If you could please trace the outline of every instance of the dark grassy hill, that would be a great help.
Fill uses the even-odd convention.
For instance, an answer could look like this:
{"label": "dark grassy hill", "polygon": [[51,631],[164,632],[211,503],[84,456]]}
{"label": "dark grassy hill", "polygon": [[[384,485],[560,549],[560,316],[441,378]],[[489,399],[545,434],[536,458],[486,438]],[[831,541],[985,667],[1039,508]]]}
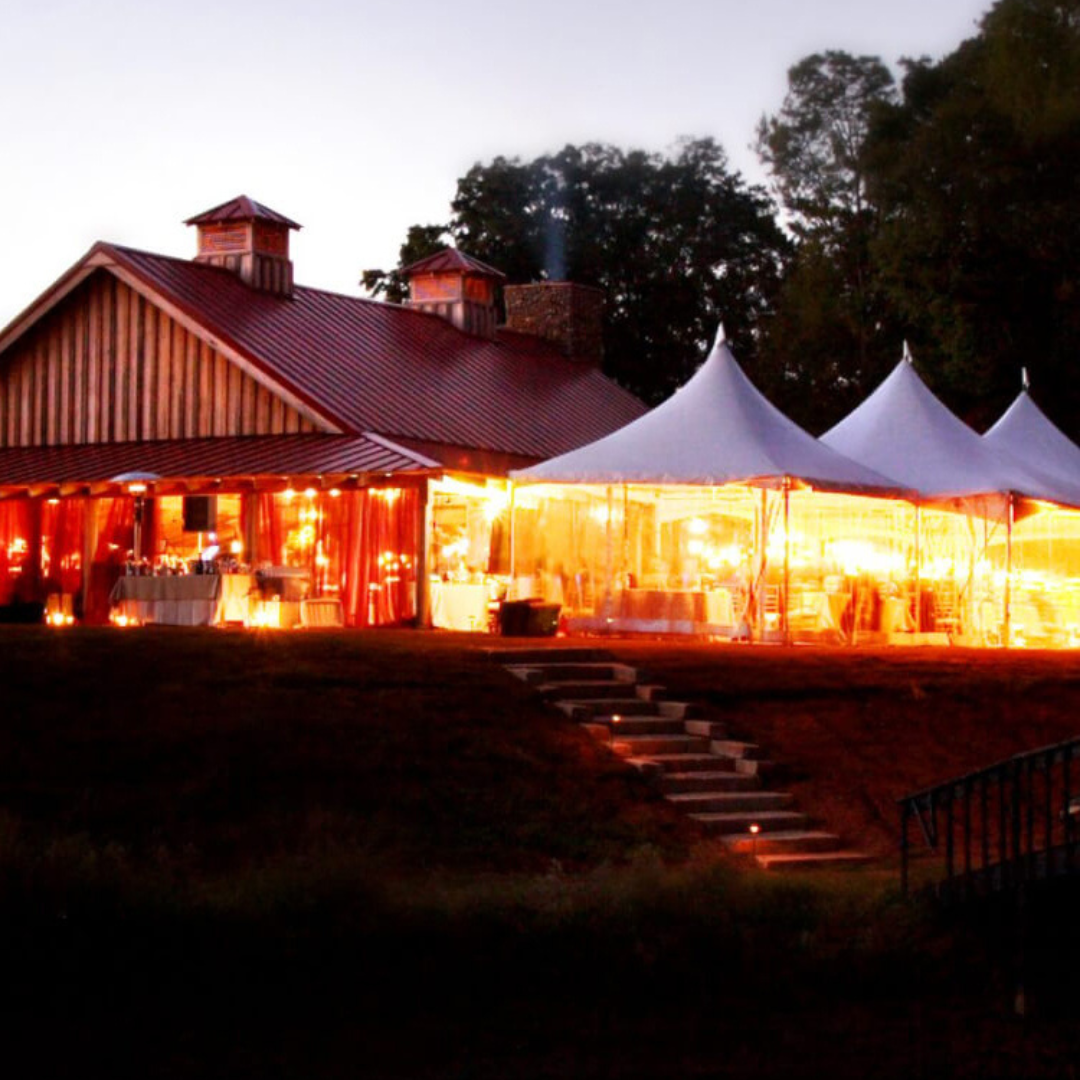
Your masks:
{"label": "dark grassy hill", "polygon": [[[211,631],[46,631],[0,629],[0,1025],[7,1076],[271,1077],[942,1076],[1068,1075],[1078,1049],[1075,995],[1067,978],[1080,951],[1071,915],[1033,898],[1024,962],[1032,1013],[1021,1023],[1011,1012],[1016,975],[1015,912],[987,910],[957,922],[896,897],[890,870],[793,881],[744,872],[728,864],[629,771],[486,660],[490,640],[416,633],[249,634]],[[1077,716],[1072,658],[758,650],[620,643],[612,646],[783,752],[808,797],[888,844],[886,808],[897,787],[931,782],[1018,742],[1050,741]]]}

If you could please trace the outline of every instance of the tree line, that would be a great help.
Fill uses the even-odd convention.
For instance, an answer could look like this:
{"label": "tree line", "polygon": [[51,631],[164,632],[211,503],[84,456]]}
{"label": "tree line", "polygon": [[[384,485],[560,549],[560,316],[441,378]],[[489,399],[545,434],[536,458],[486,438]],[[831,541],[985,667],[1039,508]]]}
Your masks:
{"label": "tree line", "polygon": [[787,93],[777,112],[761,117],[755,147],[770,175],[770,190],[749,184],[731,168],[722,147],[710,138],[684,139],[665,154],[600,145],[570,146],[530,161],[502,157],[472,167],[458,183],[448,223],[410,227],[395,271],[365,271],[364,287],[391,300],[404,297],[400,268],[450,243],[503,270],[511,282],[567,279],[605,289],[605,371],[650,403],[664,399],[697,368],[721,319],[740,361],[773,401],[812,431],[823,431],[861,401],[899,360],[902,340],[909,340],[921,373],[951,407],[981,429],[999,415],[1020,388],[1020,367],[1028,367],[1036,400],[1070,435],[1080,436],[1080,40],[1080,0],[998,0],[981,20],[977,34],[940,60],[902,60],[899,80],[879,57],[828,51],[807,56],[789,70]]}

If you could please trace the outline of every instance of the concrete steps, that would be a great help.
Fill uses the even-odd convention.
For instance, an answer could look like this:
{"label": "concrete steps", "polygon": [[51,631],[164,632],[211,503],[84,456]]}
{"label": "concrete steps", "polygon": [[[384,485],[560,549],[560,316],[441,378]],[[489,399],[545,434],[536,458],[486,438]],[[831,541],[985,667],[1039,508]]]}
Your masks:
{"label": "concrete steps", "polygon": [[635,681],[636,673],[634,667],[614,662],[558,662],[535,664],[510,664],[507,670],[531,685],[546,680],[557,682],[572,681],[576,679],[586,680],[617,680],[631,684]]}
{"label": "concrete steps", "polygon": [[686,773],[698,771],[714,771],[718,770],[733,773],[733,770],[725,770],[715,757],[707,753],[684,753],[682,754],[655,754],[646,759],[628,759],[630,764],[637,766],[647,763],[653,766],[658,774],[679,773]]}
{"label": "concrete steps", "polygon": [[612,749],[625,757],[638,757],[655,755],[704,753],[708,741],[693,736],[663,735],[625,735],[617,733],[612,736]]}
{"label": "concrete steps", "polygon": [[728,771],[702,770],[696,771],[663,773],[658,780],[661,791],[666,795],[672,795],[699,792],[736,791],[752,790],[758,785],[755,778]]}
{"label": "concrete steps", "polygon": [[742,813],[751,816],[763,812],[789,809],[794,803],[794,796],[786,792],[756,791],[718,791],[674,793],[667,796],[670,802],[691,813]]}
{"label": "concrete steps", "polygon": [[863,852],[852,850],[838,850],[829,852],[822,852],[764,855],[758,854],[755,861],[762,869],[776,871],[788,870],[841,869],[861,866],[871,861],[871,857]]}
{"label": "concrete steps", "polygon": [[749,833],[733,833],[723,836],[722,843],[732,853],[752,856],[829,852],[837,850],[840,845],[840,836],[829,832],[808,830],[776,831],[754,835]]}
{"label": "concrete steps", "polygon": [[617,719],[611,718],[597,718],[593,722],[607,727],[614,737],[622,737],[636,735],[671,735],[684,736],[693,734],[686,730],[683,722],[676,719],[659,716],[622,716]]}
{"label": "concrete steps", "polygon": [[552,704],[564,711],[573,719],[582,720],[586,718],[599,720],[616,716],[647,716],[664,715],[659,712],[655,703],[638,698],[629,698],[624,697],[616,699],[578,698],[552,700]]}
{"label": "concrete steps", "polygon": [[781,870],[855,866],[869,860],[865,854],[843,848],[839,836],[813,827],[807,814],[794,808],[794,797],[788,792],[763,788],[764,777],[775,778],[780,770],[760,745],[729,737],[724,724],[703,718],[696,704],[669,700],[663,687],[642,680],[637,669],[614,660],[600,649],[541,649],[491,650],[491,655],[522,680],[648,777],[671,804],[681,809],[733,854],[749,857],[762,869]]}
{"label": "concrete steps", "polygon": [[[586,701],[609,699],[614,700],[626,699],[628,692],[632,687],[632,683],[617,679],[598,679],[594,681],[550,681],[534,684],[535,690],[547,699]],[[643,700],[637,697],[633,700]]]}
{"label": "concrete steps", "polygon": [[742,811],[734,812],[699,812],[691,815],[708,833],[719,836],[736,833],[746,834],[753,824],[763,832],[782,831],[809,831],[809,817],[805,813],[791,810],[773,810],[751,813]]}

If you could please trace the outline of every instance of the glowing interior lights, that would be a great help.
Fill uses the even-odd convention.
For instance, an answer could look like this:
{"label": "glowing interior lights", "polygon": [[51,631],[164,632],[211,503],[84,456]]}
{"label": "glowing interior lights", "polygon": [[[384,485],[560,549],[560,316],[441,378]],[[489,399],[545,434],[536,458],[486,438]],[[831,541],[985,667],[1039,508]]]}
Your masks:
{"label": "glowing interior lights", "polygon": [[854,577],[867,573],[886,575],[903,572],[905,560],[901,552],[884,550],[868,541],[851,539],[833,541],[827,547],[827,554],[830,560],[839,565],[846,576]]}
{"label": "glowing interior lights", "polygon": [[272,597],[271,599],[258,603],[252,612],[248,626],[257,629],[276,629],[281,627],[281,605],[279,597]]}
{"label": "glowing interior lights", "polygon": [[716,570],[722,567],[736,567],[746,560],[746,556],[742,549],[733,543],[727,546],[715,547],[708,547],[704,549],[705,562],[710,570]]}

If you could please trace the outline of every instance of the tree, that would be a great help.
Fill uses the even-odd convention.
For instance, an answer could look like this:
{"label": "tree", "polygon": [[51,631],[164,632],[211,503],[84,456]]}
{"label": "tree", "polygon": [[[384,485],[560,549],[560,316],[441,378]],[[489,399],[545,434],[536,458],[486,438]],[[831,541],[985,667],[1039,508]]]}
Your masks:
{"label": "tree", "polygon": [[757,152],[768,168],[797,242],[793,259],[777,301],[777,314],[768,325],[762,347],[769,392],[797,418],[812,427],[828,426],[870,390],[895,356],[896,337],[873,272],[869,246],[878,224],[876,208],[867,193],[865,142],[875,110],[896,99],[893,77],[880,58],[830,51],[806,57],[788,71],[788,90],[778,115],[762,117],[758,127]]}
{"label": "tree", "polygon": [[843,51],[829,51],[808,56],[788,70],[788,91],[778,115],[762,117],[757,130],[757,152],[772,174],[778,192],[796,233],[842,242],[851,223],[860,219],[868,208],[863,152],[873,110],[881,103],[895,100],[895,86],[891,72],[878,57],[855,57]]}
{"label": "tree", "polygon": [[1061,425],[1076,434],[1080,415],[1077,360],[1080,350],[1080,180],[1074,164],[1080,154],[1080,0],[1002,0],[984,17],[979,34],[938,63],[907,63],[902,101],[879,112],[868,140],[869,189],[883,216],[871,250],[884,290],[909,329],[932,381],[955,408],[979,426],[993,420],[1018,390],[1020,366],[1031,368],[1035,395]]}
{"label": "tree", "polygon": [[[565,279],[602,288],[606,294],[604,371],[649,402],[661,401],[694,372],[722,319],[741,358],[753,360],[761,319],[768,313],[789,245],[775,221],[772,204],[763,190],[748,186],[729,169],[724,151],[711,139],[683,140],[667,155],[594,144],[571,146],[528,162],[500,157],[487,164],[476,164],[459,182],[446,232],[463,251],[501,269],[512,283]],[[432,239],[440,226],[410,229],[409,239]],[[383,278],[373,276],[364,283],[378,289]]]}

